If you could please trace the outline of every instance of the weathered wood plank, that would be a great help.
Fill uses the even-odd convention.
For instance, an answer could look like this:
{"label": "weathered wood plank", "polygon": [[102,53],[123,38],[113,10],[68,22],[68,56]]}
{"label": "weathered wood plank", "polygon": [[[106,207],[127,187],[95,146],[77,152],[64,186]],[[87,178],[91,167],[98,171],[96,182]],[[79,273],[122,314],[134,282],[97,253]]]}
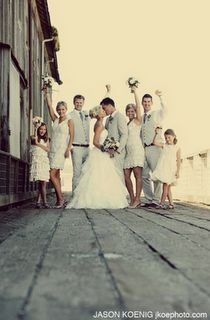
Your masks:
{"label": "weathered wood plank", "polygon": [[[4,314],[9,309],[13,315],[18,313],[28,296],[35,280],[39,269],[44,257],[45,251],[55,230],[59,215],[54,212],[48,212],[45,209],[45,212],[40,211],[40,215],[32,215],[31,220],[26,217],[27,223],[24,223],[24,218],[22,221],[22,227],[15,232],[0,245],[0,267],[1,271],[0,290],[1,314]],[[12,303],[16,300],[15,304]]]}
{"label": "weathered wood plank", "polygon": [[209,231],[187,222],[178,220],[176,216],[189,218],[190,210],[180,210],[183,214],[171,213],[167,216],[144,209],[128,210],[35,210],[24,205],[24,209],[12,209],[1,215],[0,232],[5,228],[0,245],[0,266],[1,270],[0,281],[0,319],[16,319],[18,313],[20,319],[35,320],[46,319],[55,320],[59,319],[66,320],[72,319],[76,320],[91,319],[96,310],[148,310],[168,312],[174,311],[181,312],[210,312],[210,299],[209,256],[208,237]]}
{"label": "weathered wood plank", "polygon": [[173,215],[163,215],[157,212],[147,210],[149,211],[145,212],[145,210],[134,209],[136,210],[128,210],[130,213],[138,216],[143,219],[150,221],[165,228],[183,236],[185,238],[182,240],[186,239],[191,240],[191,241],[196,243],[200,246],[203,246],[205,249],[210,250],[210,231],[205,230],[193,225],[187,224],[182,221],[175,219],[173,219]]}
{"label": "weathered wood plank", "polygon": [[149,245],[171,265],[182,273],[185,278],[191,280],[201,291],[205,292],[210,298],[210,279],[209,274],[210,256],[208,251],[197,244],[187,239],[184,241],[182,236],[166,229],[149,221],[145,221],[142,224],[142,219],[125,211],[111,211],[111,213],[115,218],[126,226],[130,230],[136,233],[141,239],[146,241]]}
{"label": "weathered wood plank", "polygon": [[134,217],[127,212],[120,210],[111,211],[111,215],[118,219],[113,219],[108,215],[87,210],[87,211],[101,245],[102,250],[115,280],[125,302],[127,308],[137,310],[141,309],[157,311],[157,310],[168,311],[177,310],[182,311],[204,310],[209,311],[210,297],[201,290],[189,280],[178,270],[170,265],[158,252],[151,249],[148,242],[145,242],[143,237],[139,237],[133,226],[134,225],[139,232],[139,223],[144,231],[149,225],[140,219]]}
{"label": "weathered wood plank", "polygon": [[100,309],[115,309],[120,307],[118,296],[109,274],[103,260],[100,255],[100,248],[98,247],[96,239],[91,226],[83,210],[66,210],[59,222],[59,226],[53,238],[45,259],[43,267],[36,282],[30,302],[27,306],[25,312],[25,317],[30,320],[41,319],[60,319],[64,320],[75,319],[91,319],[93,314],[95,313],[96,307]]}

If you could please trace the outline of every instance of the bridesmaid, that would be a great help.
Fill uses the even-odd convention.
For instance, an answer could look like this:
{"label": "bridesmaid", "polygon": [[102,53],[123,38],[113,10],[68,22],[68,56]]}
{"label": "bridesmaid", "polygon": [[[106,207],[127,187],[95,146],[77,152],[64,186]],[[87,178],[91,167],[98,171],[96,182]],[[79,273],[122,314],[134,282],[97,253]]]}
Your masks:
{"label": "bridesmaid", "polygon": [[[140,108],[140,102],[138,96],[136,92],[136,87],[132,87],[131,91],[134,95],[136,105],[131,103],[127,105],[125,111],[127,116],[129,120],[128,124],[128,138],[126,146],[126,155],[124,163],[124,173],[126,186],[130,196],[130,203],[129,208],[135,208],[141,205],[140,198],[142,187],[142,170],[144,163],[144,149],[140,137],[140,131],[141,127],[142,119]],[[133,183],[132,182],[131,177],[132,171],[135,178],[136,190],[136,194],[134,195]]]}
{"label": "bridesmaid", "polygon": [[66,114],[67,110],[67,104],[63,101],[58,102],[56,107],[56,111],[59,116],[59,118],[56,114],[52,106],[52,102],[47,88],[44,89],[47,104],[48,108],[49,114],[53,122],[52,132],[52,136],[51,140],[49,157],[50,161],[50,178],[52,182],[55,189],[57,201],[54,208],[62,208],[64,204],[64,198],[61,189],[61,185],[60,170],[63,170],[65,161],[65,158],[68,158],[70,153],[73,149],[72,145],[74,138],[74,128],[73,121],[67,118]]}

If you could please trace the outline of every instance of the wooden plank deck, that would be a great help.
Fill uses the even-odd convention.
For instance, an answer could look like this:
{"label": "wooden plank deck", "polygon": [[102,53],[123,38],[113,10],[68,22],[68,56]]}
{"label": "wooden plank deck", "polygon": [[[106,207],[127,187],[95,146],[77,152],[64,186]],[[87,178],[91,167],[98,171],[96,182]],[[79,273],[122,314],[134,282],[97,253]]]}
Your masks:
{"label": "wooden plank deck", "polygon": [[[112,210],[93,210],[33,209],[30,204],[0,213],[0,319],[5,320],[21,319],[28,320],[85,320],[94,319],[93,315],[100,311],[114,311],[119,312],[114,318],[113,313],[107,318],[117,319],[126,317],[123,311],[138,311],[145,312],[144,318],[155,319],[156,312],[167,312],[188,313],[188,319],[210,319],[210,209],[206,206],[197,206],[189,204],[177,203],[175,210],[136,209]],[[98,319],[105,318],[99,313]],[[130,312],[130,318],[134,318]],[[140,319],[144,317],[134,317]]]}

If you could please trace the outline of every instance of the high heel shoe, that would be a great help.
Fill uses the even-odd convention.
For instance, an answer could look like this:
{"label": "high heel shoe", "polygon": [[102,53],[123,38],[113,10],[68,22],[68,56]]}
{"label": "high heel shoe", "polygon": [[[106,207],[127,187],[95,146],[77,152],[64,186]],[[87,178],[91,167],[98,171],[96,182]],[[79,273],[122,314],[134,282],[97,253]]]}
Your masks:
{"label": "high heel shoe", "polygon": [[137,208],[141,206],[141,202],[139,202],[139,203],[131,205],[128,206],[129,209],[133,209]]}

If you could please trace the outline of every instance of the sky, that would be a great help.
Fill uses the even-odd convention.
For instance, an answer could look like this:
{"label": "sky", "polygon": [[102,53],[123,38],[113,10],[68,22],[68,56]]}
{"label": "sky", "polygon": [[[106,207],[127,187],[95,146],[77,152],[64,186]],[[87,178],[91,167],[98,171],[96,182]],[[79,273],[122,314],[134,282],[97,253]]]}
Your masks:
{"label": "sky", "polygon": [[112,87],[111,97],[115,100],[118,111],[124,112],[125,107],[129,102],[133,102],[133,97],[126,85],[126,81],[131,75],[141,82],[138,90],[140,97],[147,92],[154,96],[154,109],[159,108],[159,102],[154,93],[157,88],[163,92],[163,99],[168,109],[168,114],[164,122],[164,129],[173,128],[177,135],[183,156],[195,153],[210,148],[210,128],[209,123],[210,115],[209,90],[210,66],[209,59],[210,55],[209,34],[210,25],[209,14],[210,5],[209,0],[175,0],[88,0],[48,0],[48,4],[51,18],[51,24],[58,29],[61,49],[57,54],[60,77],[63,82],[61,86],[54,85],[53,98],[54,105],[59,100],[67,101],[70,112],[73,108],[72,99],[78,92],[86,97],[84,109],[87,110],[100,103],[105,94],[105,84],[110,83]]}

